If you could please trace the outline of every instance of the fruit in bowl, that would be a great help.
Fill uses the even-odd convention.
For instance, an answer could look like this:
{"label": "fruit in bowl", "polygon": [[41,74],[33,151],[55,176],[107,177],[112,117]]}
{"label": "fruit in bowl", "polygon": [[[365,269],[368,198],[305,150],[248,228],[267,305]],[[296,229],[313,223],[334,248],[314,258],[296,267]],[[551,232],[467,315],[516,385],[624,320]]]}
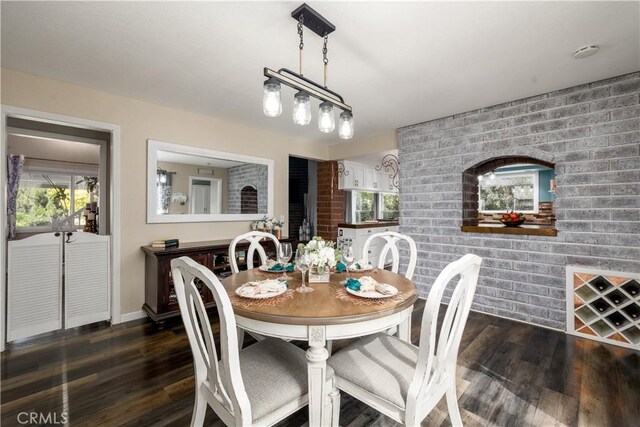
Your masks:
{"label": "fruit in bowl", "polygon": [[524,223],[526,219],[523,213],[520,213],[512,211],[503,214],[500,222],[507,226],[513,227],[518,226]]}

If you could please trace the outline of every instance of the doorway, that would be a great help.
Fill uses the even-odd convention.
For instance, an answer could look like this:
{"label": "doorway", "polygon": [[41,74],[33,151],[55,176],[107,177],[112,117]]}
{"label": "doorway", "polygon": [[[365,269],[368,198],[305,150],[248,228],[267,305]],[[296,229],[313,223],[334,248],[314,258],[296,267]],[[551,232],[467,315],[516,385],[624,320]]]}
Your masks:
{"label": "doorway", "polygon": [[209,178],[189,176],[189,184],[190,214],[220,214],[222,210],[222,180],[215,178]]}
{"label": "doorway", "polygon": [[[120,161],[120,128],[116,125],[2,105],[2,140],[0,146],[0,178],[2,190],[6,192],[8,183],[7,156],[18,147],[29,152],[22,197],[28,204],[20,208],[30,214],[21,216],[23,237],[49,230],[50,234],[57,230],[65,232],[67,228],[76,230],[84,228],[93,204],[97,215],[93,217],[95,234],[107,235],[110,242],[106,255],[112,267],[107,284],[110,292],[109,319],[112,324],[120,323],[120,234],[119,225]],[[75,161],[71,157],[57,158],[45,155],[37,147],[51,148],[60,156],[59,149],[65,144],[73,150],[84,146],[86,152],[82,155],[94,156],[94,161]],[[0,349],[4,351],[6,339],[6,316],[7,282],[3,279],[0,291]],[[7,269],[7,230],[8,216],[4,209],[1,216],[2,236],[0,243],[0,270],[5,278]],[[32,202],[37,208],[32,209],[27,205]],[[45,142],[51,144],[47,146],[39,145]],[[43,200],[45,196],[53,200]]]}

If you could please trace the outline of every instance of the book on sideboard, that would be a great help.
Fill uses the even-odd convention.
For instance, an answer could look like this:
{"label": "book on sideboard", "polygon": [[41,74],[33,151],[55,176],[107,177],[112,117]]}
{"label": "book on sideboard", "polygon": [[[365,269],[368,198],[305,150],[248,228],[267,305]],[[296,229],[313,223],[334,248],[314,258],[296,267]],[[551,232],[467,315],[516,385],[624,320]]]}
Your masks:
{"label": "book on sideboard", "polygon": [[163,240],[155,240],[153,241],[151,246],[154,248],[159,248],[163,249],[179,247],[179,240],[177,239],[167,239]]}

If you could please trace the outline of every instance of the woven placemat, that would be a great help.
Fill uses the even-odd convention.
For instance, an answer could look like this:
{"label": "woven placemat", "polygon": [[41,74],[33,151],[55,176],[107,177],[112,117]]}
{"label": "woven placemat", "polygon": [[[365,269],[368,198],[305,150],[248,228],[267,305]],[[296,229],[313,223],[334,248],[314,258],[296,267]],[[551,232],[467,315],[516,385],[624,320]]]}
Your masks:
{"label": "woven placemat", "polygon": [[339,288],[335,288],[336,296],[339,300],[348,301],[356,305],[377,305],[382,306],[387,304],[394,303],[402,302],[404,299],[400,293],[392,297],[384,298],[365,298],[356,296],[349,293],[342,287],[337,287]]}
{"label": "woven placemat", "polygon": [[247,298],[239,296],[234,292],[228,294],[232,305],[237,306],[243,308],[247,308],[261,306],[275,306],[292,299],[295,291],[289,288],[287,291],[280,295],[271,298],[259,299]]}

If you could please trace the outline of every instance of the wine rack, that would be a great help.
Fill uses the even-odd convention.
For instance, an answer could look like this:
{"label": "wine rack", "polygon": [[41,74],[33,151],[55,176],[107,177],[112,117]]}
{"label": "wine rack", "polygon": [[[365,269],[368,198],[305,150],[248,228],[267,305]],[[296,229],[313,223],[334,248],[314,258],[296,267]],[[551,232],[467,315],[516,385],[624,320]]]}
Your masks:
{"label": "wine rack", "polygon": [[591,269],[578,266],[568,266],[567,271],[567,329],[569,333],[613,344],[640,350],[640,276],[627,273]]}

